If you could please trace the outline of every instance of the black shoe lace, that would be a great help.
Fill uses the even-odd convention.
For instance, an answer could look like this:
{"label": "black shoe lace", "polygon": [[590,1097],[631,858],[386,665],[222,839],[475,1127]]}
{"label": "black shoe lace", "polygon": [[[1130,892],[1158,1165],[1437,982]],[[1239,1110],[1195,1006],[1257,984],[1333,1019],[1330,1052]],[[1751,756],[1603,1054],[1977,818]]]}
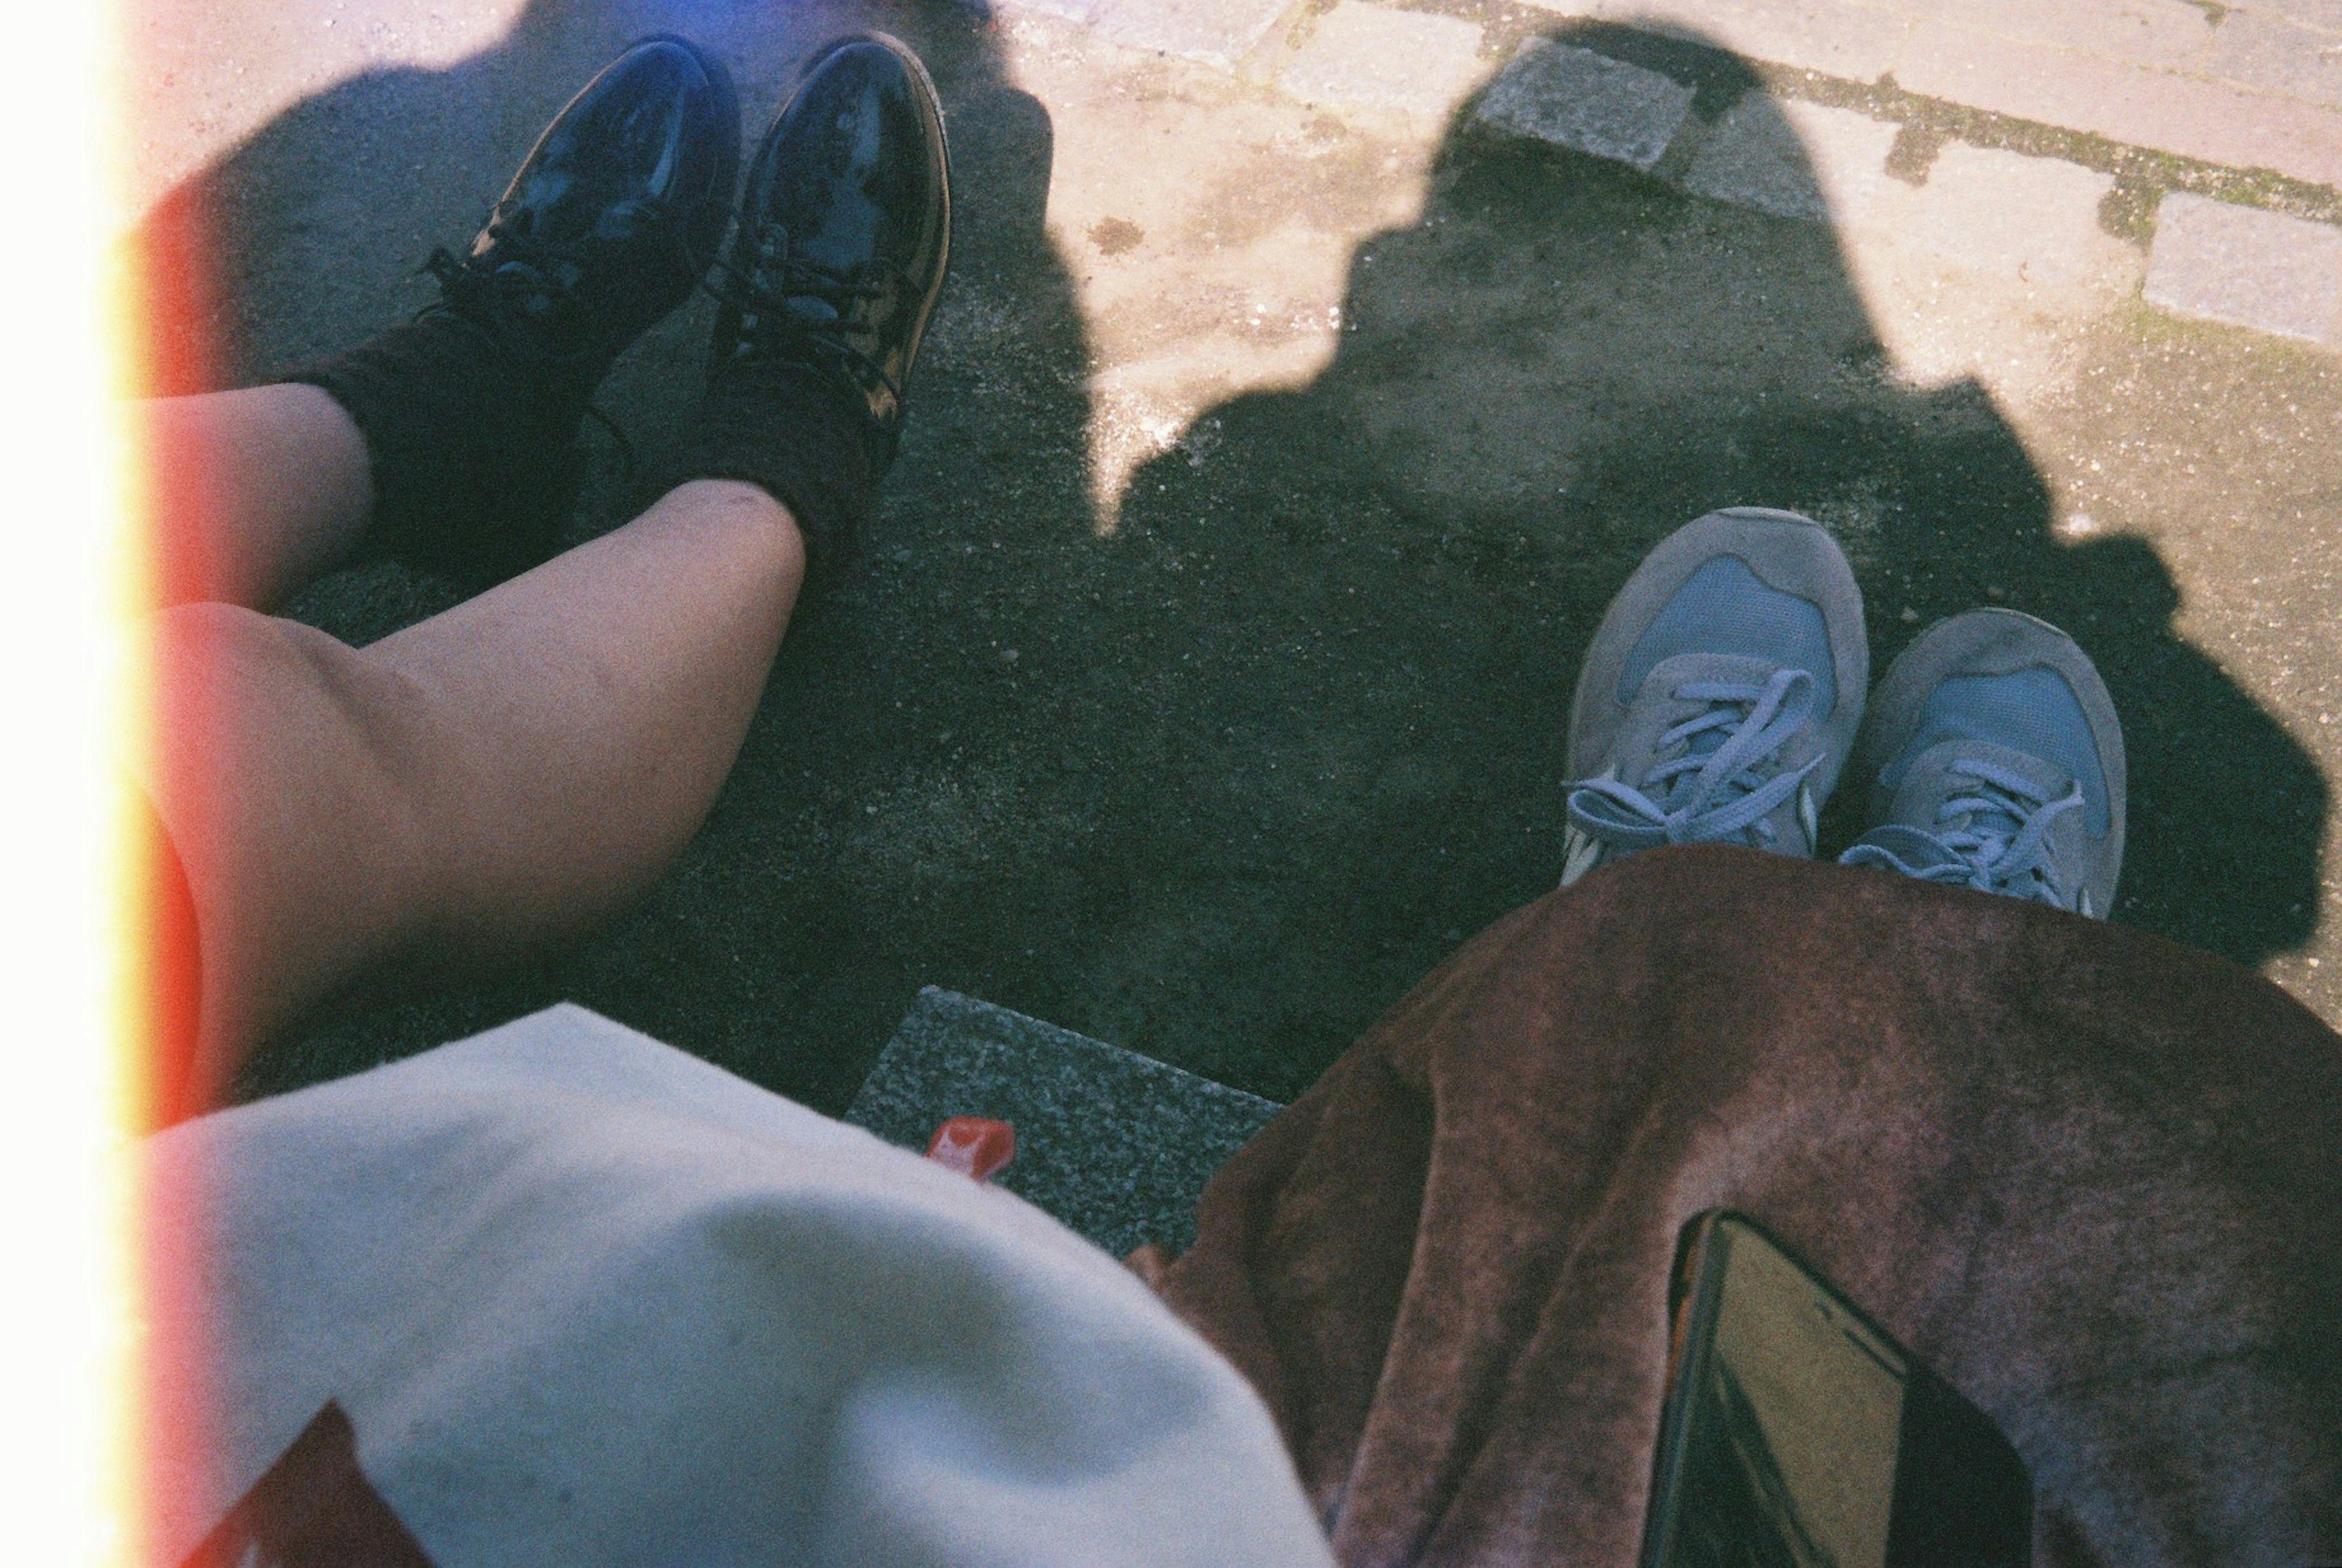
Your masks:
{"label": "black shoe lace", "polygon": [[[490,334],[510,352],[551,371],[565,371],[589,365],[604,351],[589,338],[573,350],[556,352],[543,346],[540,319],[586,309],[575,282],[585,271],[577,248],[551,243],[530,231],[491,217],[485,232],[496,258],[493,266],[437,246],[416,273],[431,275],[440,285],[441,297],[416,311],[415,320],[435,315],[452,315]],[[708,264],[692,249],[688,219],[656,196],[645,196],[634,203],[636,220],[673,238],[679,264],[695,280],[704,276]],[[635,445],[616,419],[588,402],[583,414],[606,429],[617,445],[625,486],[631,487],[638,472]]]}
{"label": "black shoe lace", "polygon": [[[753,267],[744,268],[719,255],[701,281],[702,289],[722,305],[741,314],[746,335],[765,348],[767,333],[779,335],[784,354],[787,344],[799,343],[856,367],[882,385],[899,405],[903,390],[880,365],[850,341],[852,314],[856,304],[906,290],[906,279],[894,261],[880,255],[853,269],[836,268],[794,253],[785,227],[768,223],[760,236],[759,255]],[[789,300],[813,299],[829,307],[830,320],[811,319],[788,308]],[[759,324],[753,331],[745,327],[747,317]]]}
{"label": "black shoe lace", "polygon": [[485,235],[497,250],[493,266],[471,255],[458,257],[444,247],[435,247],[418,272],[429,274],[438,281],[442,297],[416,312],[416,319],[435,314],[453,314],[491,330],[509,350],[550,367],[564,367],[589,363],[598,349],[590,340],[567,352],[545,347],[541,330],[545,321],[581,308],[574,278],[579,271],[575,251],[491,222]]}

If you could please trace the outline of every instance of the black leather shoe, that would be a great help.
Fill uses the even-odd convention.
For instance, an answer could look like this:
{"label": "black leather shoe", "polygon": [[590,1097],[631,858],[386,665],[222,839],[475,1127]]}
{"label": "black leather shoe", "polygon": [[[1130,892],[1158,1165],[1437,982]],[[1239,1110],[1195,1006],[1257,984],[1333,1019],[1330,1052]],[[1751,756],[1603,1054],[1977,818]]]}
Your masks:
{"label": "black leather shoe", "polygon": [[812,59],[753,161],[743,195],[738,231],[722,265],[724,305],[715,327],[711,381],[718,385],[741,368],[815,370],[866,415],[869,479],[874,482],[892,460],[903,418],[905,388],[946,271],[950,229],[948,157],[937,95],[925,67],[905,45],[882,34],[839,40]]}
{"label": "black leather shoe", "polygon": [[659,35],[635,44],[582,89],[546,127],[463,257],[436,251],[427,266],[441,281],[446,307],[497,332],[513,348],[556,361],[606,362],[687,297],[713,260],[728,220],[738,172],[740,132],[736,96],[722,65],[680,37]]}
{"label": "black leather shoe", "polygon": [[557,550],[579,480],[576,433],[595,386],[620,350],[690,295],[721,242],[739,165],[737,99],[721,65],[680,38],[654,37],[633,45],[574,97],[542,135],[464,256],[435,252],[427,266],[441,281],[442,298],[412,321],[289,377],[323,387],[349,413],[366,441],[376,502],[360,558],[385,556],[476,590],[533,566]]}

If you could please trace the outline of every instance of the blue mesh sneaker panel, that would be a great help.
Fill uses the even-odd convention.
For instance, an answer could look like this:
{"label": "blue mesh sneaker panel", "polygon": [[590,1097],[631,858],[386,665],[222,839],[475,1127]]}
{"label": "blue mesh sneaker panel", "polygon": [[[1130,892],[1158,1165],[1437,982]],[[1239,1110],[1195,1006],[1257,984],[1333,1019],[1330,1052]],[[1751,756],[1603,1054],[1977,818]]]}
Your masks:
{"label": "blue mesh sneaker panel", "polygon": [[1652,669],[1666,659],[1687,652],[1756,655],[1784,668],[1807,672],[1814,679],[1813,713],[1825,716],[1836,708],[1835,666],[1824,615],[1818,604],[1770,587],[1738,557],[1722,554],[1699,567],[1665,604],[1628,654],[1616,697],[1620,705],[1631,705]]}
{"label": "blue mesh sneaker panel", "polygon": [[2061,674],[2035,664],[2006,674],[1957,676],[1944,681],[1923,703],[1914,735],[1880,777],[1883,789],[1896,789],[1911,762],[1931,748],[1947,741],[1982,742],[2040,758],[2082,785],[2087,831],[2102,837],[2109,827],[2108,792],[2092,731],[2078,697]]}

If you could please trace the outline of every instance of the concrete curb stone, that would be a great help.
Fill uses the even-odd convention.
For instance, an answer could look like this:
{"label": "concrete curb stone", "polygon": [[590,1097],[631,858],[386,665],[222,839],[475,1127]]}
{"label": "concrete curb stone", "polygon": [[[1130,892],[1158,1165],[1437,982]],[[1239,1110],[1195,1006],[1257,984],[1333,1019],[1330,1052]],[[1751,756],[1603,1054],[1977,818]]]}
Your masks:
{"label": "concrete curb stone", "polygon": [[1271,1102],[1149,1058],[966,995],[930,986],[921,992],[879,1056],[844,1119],[900,1146],[920,1152],[943,1119],[966,1114],[1008,1121],[1016,1131],[1016,1153],[996,1184],[1029,1201],[1116,1256],[1152,1240],[1178,1252],[1193,1243],[1195,1202],[1212,1174],[1282,1108]]}
{"label": "concrete curb stone", "polygon": [[2170,311],[2303,340],[2342,345],[2342,229],[2277,214],[2214,201],[2185,193],[2172,193],[2160,205],[2144,292],[2147,302]]}
{"label": "concrete curb stone", "polygon": [[1539,38],[1528,40],[1491,83],[1477,107],[1476,119],[1492,129],[1616,161],[1647,173],[1664,155],[1690,109],[1696,92],[1666,75],[1581,49]]}

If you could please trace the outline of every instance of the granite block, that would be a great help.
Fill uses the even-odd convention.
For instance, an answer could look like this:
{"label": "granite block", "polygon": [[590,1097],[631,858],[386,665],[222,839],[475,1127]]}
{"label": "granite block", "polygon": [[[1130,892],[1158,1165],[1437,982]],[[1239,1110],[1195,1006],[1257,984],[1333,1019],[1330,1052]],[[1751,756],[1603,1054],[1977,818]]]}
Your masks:
{"label": "granite block", "polygon": [[996,1180],[1117,1257],[1151,1240],[1177,1252],[1193,1243],[1196,1198],[1218,1167],[1283,1107],[1150,1058],[956,993],[925,988],[883,1051],[845,1119],[899,1145],[923,1151],[938,1124],[954,1114],[981,1115],[1009,1122],[1016,1132],[1016,1158]]}
{"label": "granite block", "polygon": [[1664,75],[1543,38],[1527,42],[1494,79],[1479,102],[1475,118],[1491,129],[1621,162],[1647,173],[1665,154],[1690,108],[1695,92]]}
{"label": "granite block", "polygon": [[2342,342],[2342,228],[2175,192],[2160,203],[2144,293],[2148,302],[2168,310],[2310,341]]}

